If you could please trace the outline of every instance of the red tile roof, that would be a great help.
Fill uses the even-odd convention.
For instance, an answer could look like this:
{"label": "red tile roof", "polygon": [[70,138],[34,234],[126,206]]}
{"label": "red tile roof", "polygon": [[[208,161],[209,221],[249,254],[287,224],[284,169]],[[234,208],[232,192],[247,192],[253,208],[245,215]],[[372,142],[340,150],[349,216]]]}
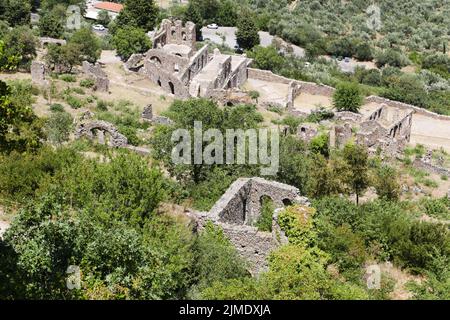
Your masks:
{"label": "red tile roof", "polygon": [[94,4],[94,6],[97,9],[110,11],[118,13],[123,9],[123,5],[118,3],[108,2],[101,2]]}

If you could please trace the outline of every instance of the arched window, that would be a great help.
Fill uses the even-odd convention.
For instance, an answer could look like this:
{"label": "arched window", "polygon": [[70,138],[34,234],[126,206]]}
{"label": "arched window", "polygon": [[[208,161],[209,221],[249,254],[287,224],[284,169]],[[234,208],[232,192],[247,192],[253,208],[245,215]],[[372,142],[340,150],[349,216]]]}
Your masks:
{"label": "arched window", "polygon": [[168,83],[170,88],[171,93],[174,94],[175,94],[175,90],[174,85],[173,83],[169,81]]}

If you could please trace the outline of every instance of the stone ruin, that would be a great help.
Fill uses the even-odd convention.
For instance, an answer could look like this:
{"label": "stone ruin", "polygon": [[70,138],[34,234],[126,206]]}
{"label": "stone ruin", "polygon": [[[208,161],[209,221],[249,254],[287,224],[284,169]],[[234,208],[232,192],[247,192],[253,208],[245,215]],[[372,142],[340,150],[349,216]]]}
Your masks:
{"label": "stone ruin", "polygon": [[316,124],[311,124],[303,123],[305,124],[300,124],[297,129],[297,135],[301,140],[306,142],[309,143],[312,139],[318,135],[318,125]]}
{"label": "stone ruin", "polygon": [[[346,111],[335,113],[334,119],[337,120],[335,124],[330,126],[328,131],[330,147],[340,148],[353,138],[357,144],[367,147],[370,154],[374,154],[381,152],[381,156],[394,157],[404,150],[405,146],[410,142],[411,133],[413,110],[406,110],[391,108],[382,104],[365,115]],[[317,124],[301,124],[298,128],[297,136],[304,141],[309,142],[319,133]],[[325,124],[325,120],[319,124]]]}
{"label": "stone ruin", "polygon": [[77,138],[86,137],[91,140],[97,140],[99,144],[108,145],[114,147],[128,147],[128,140],[125,136],[121,134],[115,126],[110,123],[103,121],[95,121],[83,122],[76,128],[75,137]]}
{"label": "stone ruin", "polygon": [[141,115],[141,118],[145,121],[151,122],[153,119],[153,109],[151,104],[145,107]]}
{"label": "stone ruin", "polygon": [[46,78],[47,73],[47,69],[45,63],[35,60],[31,62],[31,74],[32,82],[38,85],[45,86],[48,84],[48,80]]}
{"label": "stone ruin", "polygon": [[142,120],[153,124],[172,125],[173,121],[167,117],[163,116],[154,116],[153,113],[153,109],[151,104],[145,107],[141,115]]}
{"label": "stone ruin", "polygon": [[66,45],[67,41],[63,39],[59,39],[48,37],[40,37],[39,40],[41,44],[42,47],[46,47],[50,44],[54,44],[60,46]]}
{"label": "stone ruin", "polygon": [[109,80],[106,73],[103,71],[99,63],[93,64],[92,64],[87,61],[83,61],[82,66],[83,71],[89,78],[93,79],[95,83],[94,85],[94,89],[98,91],[104,92],[108,92],[109,90]]}
{"label": "stone ruin", "polygon": [[359,125],[356,135],[356,142],[367,147],[370,152],[374,153],[380,150],[384,155],[393,156],[402,151],[410,141],[412,122],[413,111],[411,110],[390,109],[382,103],[378,108],[367,116],[363,120]]}
{"label": "stone ruin", "polygon": [[434,160],[433,157],[433,150],[427,150],[427,151],[422,157],[414,159],[413,165],[418,168],[427,171],[427,172],[437,174],[441,176],[445,176],[450,177],[450,170],[444,167],[444,159],[438,159]]}
{"label": "stone ruin", "polygon": [[226,90],[239,87],[247,80],[247,68],[252,60],[242,56],[221,54],[219,50],[215,49],[213,55],[209,54],[207,44],[197,51],[195,24],[187,21],[184,26],[181,20],[172,21],[164,18],[159,29],[155,31],[152,39],[153,48],[143,55],[138,54],[132,55],[124,66],[131,71],[138,71],[147,76],[150,80],[178,98],[201,97],[211,98],[215,95],[217,90]]}
{"label": "stone ruin", "polygon": [[[287,239],[279,226],[277,221],[278,213],[284,206],[288,206],[294,204],[300,204],[306,207],[310,205],[307,198],[301,196],[298,189],[288,185],[255,177],[253,178],[241,178],[235,181],[224,194],[215,204],[209,212],[194,212],[190,213],[191,217],[196,221],[197,229],[201,230],[209,221],[222,228],[225,235],[236,248],[241,257],[248,261],[250,272],[255,275],[267,269],[267,258],[270,252],[282,244],[287,243]],[[274,213],[272,223],[272,232],[263,232],[258,230],[255,225],[261,215],[261,208],[264,197],[269,197],[277,208]]]}

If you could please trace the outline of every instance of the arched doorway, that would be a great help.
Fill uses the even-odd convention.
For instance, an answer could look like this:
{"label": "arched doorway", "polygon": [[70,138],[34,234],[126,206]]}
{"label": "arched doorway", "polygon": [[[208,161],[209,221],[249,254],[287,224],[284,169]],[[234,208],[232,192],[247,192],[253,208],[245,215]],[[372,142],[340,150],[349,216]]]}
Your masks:
{"label": "arched doorway", "polygon": [[170,89],[171,93],[174,94],[175,94],[175,90],[174,85],[171,81],[168,82]]}

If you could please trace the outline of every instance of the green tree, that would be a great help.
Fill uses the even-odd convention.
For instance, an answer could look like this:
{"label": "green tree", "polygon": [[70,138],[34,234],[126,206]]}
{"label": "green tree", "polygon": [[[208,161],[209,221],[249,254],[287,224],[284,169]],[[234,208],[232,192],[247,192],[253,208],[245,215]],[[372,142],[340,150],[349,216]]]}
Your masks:
{"label": "green tree", "polygon": [[11,88],[4,82],[0,80],[0,152],[10,152],[14,150],[21,152],[24,152],[28,150],[36,150],[41,144],[41,140],[44,136],[42,130],[42,124],[31,109],[31,105],[15,105],[11,96]]}
{"label": "green tree", "polygon": [[196,5],[191,1],[189,1],[189,2],[184,13],[183,20],[185,22],[190,21],[196,24],[196,36],[197,40],[199,40],[201,35],[201,29],[203,25],[203,19],[199,9],[197,5]]}
{"label": "green tree", "polygon": [[0,12],[0,18],[6,20],[11,26],[22,25],[28,24],[30,20],[31,6],[30,1],[14,0],[3,0],[0,6],[1,11]]}
{"label": "green tree", "polygon": [[361,42],[363,43],[358,44],[355,49],[355,56],[358,60],[363,61],[370,61],[373,59],[373,55],[372,48],[370,44],[366,42]]}
{"label": "green tree", "polygon": [[20,57],[19,67],[29,68],[31,62],[35,57],[37,53],[36,49],[38,45],[38,39],[34,35],[32,31],[29,27],[25,26],[20,26],[10,30],[4,37],[6,55],[12,57],[10,56],[15,56]]}
{"label": "green tree", "polygon": [[21,56],[17,54],[11,54],[5,45],[4,41],[0,40],[0,71],[11,71],[16,69],[20,62],[21,58]]}
{"label": "green tree", "polygon": [[381,92],[381,95],[389,99],[398,101],[410,104],[421,107],[427,107],[429,100],[428,94],[426,90],[423,82],[417,76],[410,74],[402,74],[399,76],[394,75],[392,76],[384,78],[385,86]]}
{"label": "green tree", "polygon": [[45,58],[45,59],[49,66],[55,71],[63,73],[67,72],[71,72],[74,66],[81,64],[81,54],[80,56],[81,49],[79,45],[75,43],[71,42],[67,44],[62,46],[54,44],[49,44]]}
{"label": "green tree", "polygon": [[253,59],[253,66],[257,68],[265,70],[269,70],[275,72],[279,71],[285,63],[285,59],[281,56],[279,54],[276,48],[273,46],[264,47],[260,46],[254,46],[251,51],[246,52],[249,58]]}
{"label": "green tree", "polygon": [[154,0],[125,0],[124,5],[124,9],[120,13],[118,17],[116,22],[119,29],[123,29],[131,26],[136,28],[143,29],[144,33],[153,30],[156,25],[159,11],[158,6],[156,5]]}
{"label": "green tree", "polygon": [[65,30],[62,18],[53,11],[49,11],[44,13],[39,20],[39,31],[41,36],[45,37],[60,38]]}
{"label": "green tree", "polygon": [[100,58],[101,50],[101,45],[99,40],[92,30],[88,28],[83,28],[76,31],[71,37],[68,44],[75,44],[72,48],[77,48],[79,56],[81,61],[86,60],[92,63],[96,62]]}
{"label": "green tree", "polygon": [[108,26],[111,21],[111,19],[109,15],[108,11],[104,10],[100,10],[99,14],[98,12],[97,21],[98,23],[104,26]]}
{"label": "green tree", "polygon": [[113,44],[122,60],[126,60],[134,53],[143,53],[151,48],[151,42],[146,34],[143,29],[136,28],[131,26],[126,26],[125,28],[117,30],[113,38]]}
{"label": "green tree", "polygon": [[368,153],[364,147],[356,144],[346,144],[343,150],[343,158],[346,163],[347,167],[346,173],[344,173],[344,181],[356,196],[356,203],[359,204],[359,198],[367,188],[369,186],[368,165]]}
{"label": "green tree", "polygon": [[217,281],[224,281],[228,279],[238,279],[249,275],[244,262],[238,255],[236,250],[226,237],[220,227],[216,227],[210,221],[205,227],[198,237],[195,243],[195,268],[196,278],[199,280],[194,289],[200,291]]}
{"label": "green tree", "polygon": [[54,143],[59,144],[63,142],[68,140],[71,131],[73,126],[73,117],[68,113],[63,111],[61,112],[55,112],[50,115],[46,122],[46,127],[47,135],[48,139]]}
{"label": "green tree", "polygon": [[374,186],[379,197],[389,200],[396,200],[399,198],[400,190],[400,186],[398,182],[398,174],[396,170],[392,167],[386,165],[382,165],[381,167],[376,170],[374,180]]}
{"label": "green tree", "polygon": [[256,26],[254,17],[249,11],[245,10],[240,15],[236,25],[237,27],[236,37],[238,45],[242,48],[247,50],[251,49],[260,43],[260,39],[258,34],[258,30]]}
{"label": "green tree", "polygon": [[333,104],[335,108],[339,111],[345,111],[358,112],[360,107],[363,103],[363,97],[360,89],[357,83],[344,83],[337,84],[336,90],[333,95]]}

